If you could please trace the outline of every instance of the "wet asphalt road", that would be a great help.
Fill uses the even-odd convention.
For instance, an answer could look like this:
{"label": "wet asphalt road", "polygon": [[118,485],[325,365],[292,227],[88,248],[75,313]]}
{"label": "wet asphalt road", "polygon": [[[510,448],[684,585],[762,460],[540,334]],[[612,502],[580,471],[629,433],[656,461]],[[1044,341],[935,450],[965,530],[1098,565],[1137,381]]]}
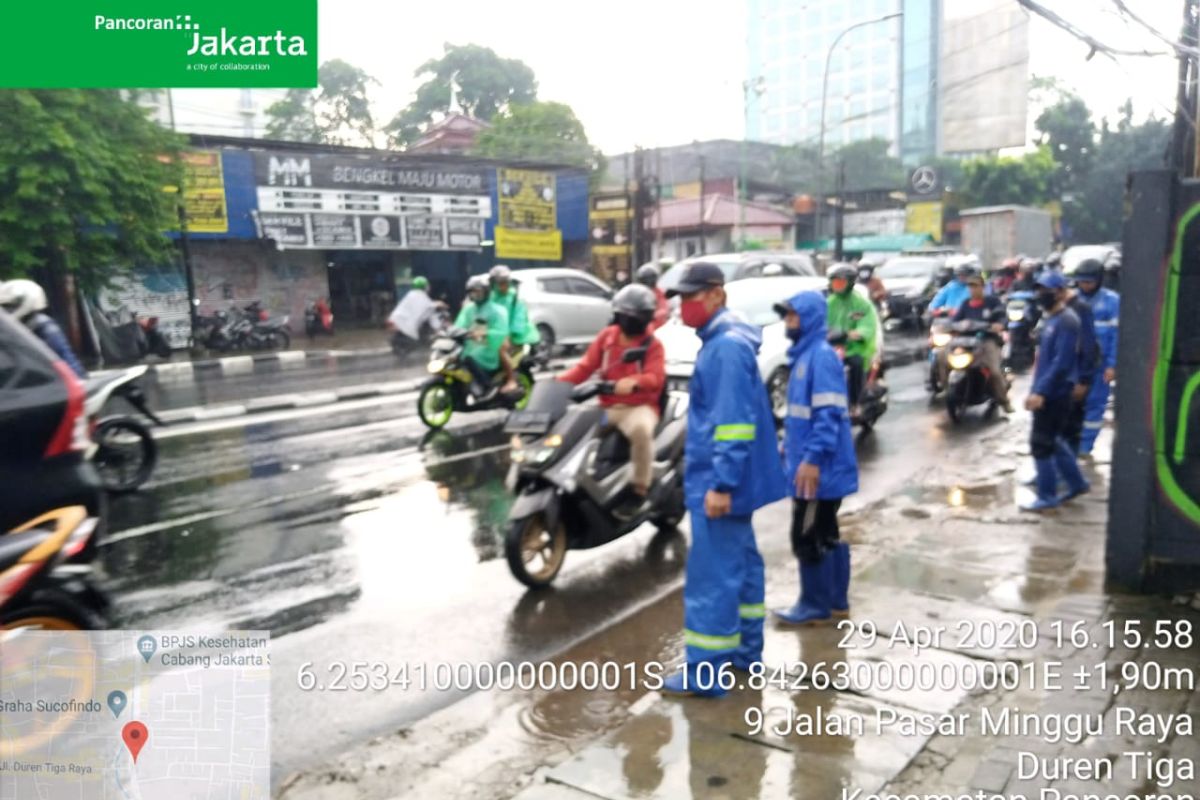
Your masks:
{"label": "wet asphalt road", "polygon": [[[430,679],[439,664],[534,660],[553,654],[671,591],[680,583],[686,546],[682,536],[658,537],[650,527],[595,551],[571,552],[552,593],[527,594],[508,573],[501,545],[509,502],[503,487],[508,455],[497,412],[458,417],[445,432],[429,435],[415,415],[415,396],[410,394],[177,427],[160,434],[160,468],[142,492],[116,499],[102,561],[121,627],[151,629],[178,627],[268,629],[273,633],[273,754],[275,782],[372,735],[395,730],[461,697],[456,691],[304,692],[297,687],[297,670],[308,663],[325,683],[338,662],[387,663],[394,674],[406,663],[414,685],[422,663]],[[860,440],[863,501],[902,490],[911,474],[948,456],[957,437],[969,437],[982,421],[954,428],[924,394],[921,364],[890,370],[891,408],[874,433]],[[293,377],[309,387],[323,376],[305,368]],[[371,380],[371,372],[337,373],[336,380]],[[279,380],[259,381],[258,393],[279,393]],[[386,381],[404,378],[391,361]],[[238,399],[253,395],[255,384],[247,380]]]}

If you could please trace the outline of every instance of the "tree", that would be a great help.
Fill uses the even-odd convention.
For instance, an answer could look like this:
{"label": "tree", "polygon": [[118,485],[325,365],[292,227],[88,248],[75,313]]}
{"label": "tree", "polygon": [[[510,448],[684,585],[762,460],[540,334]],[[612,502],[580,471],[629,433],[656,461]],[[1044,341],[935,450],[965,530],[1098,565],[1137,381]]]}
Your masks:
{"label": "tree", "polygon": [[825,194],[835,191],[835,183],[839,162],[845,163],[845,189],[849,192],[876,189],[891,189],[905,186],[906,172],[899,159],[889,154],[890,142],[881,138],[871,138],[849,143],[841,147],[831,156],[827,156],[823,182]]}
{"label": "tree", "polygon": [[74,274],[85,291],[102,288],[110,277],[135,263],[159,262],[173,257],[173,246],[163,232],[178,226],[178,193],[166,189],[180,186],[182,174],[176,156],[183,140],[149,119],[144,108],[113,90],[0,90],[0,279],[25,276],[42,269],[55,276]]}
{"label": "tree", "polygon": [[1036,120],[1035,125],[1041,136],[1038,142],[1049,146],[1054,159],[1060,167],[1058,174],[1060,191],[1067,192],[1073,190],[1086,176],[1092,167],[1095,156],[1095,142],[1096,130],[1086,103],[1076,95],[1068,94],[1054,104],[1043,110]]}
{"label": "tree", "polygon": [[1105,242],[1121,239],[1125,181],[1130,171],[1162,167],[1172,130],[1168,123],[1152,116],[1140,125],[1132,125],[1132,108],[1127,105],[1115,130],[1110,130],[1106,121],[1102,125],[1092,168],[1080,181],[1076,192],[1064,197],[1064,218],[1067,236],[1074,242]]}
{"label": "tree", "polygon": [[480,132],[474,146],[474,153],[488,158],[543,161],[580,166],[589,170],[594,183],[600,179],[604,163],[603,156],[589,142],[582,124],[568,105],[555,102],[534,102],[514,105],[494,117],[490,127]]}
{"label": "tree", "polygon": [[1037,151],[1018,157],[990,157],[974,159],[963,164],[963,183],[960,190],[963,207],[970,207],[1012,204],[1039,206],[1047,203],[1056,197],[1053,187],[1057,166],[1053,159],[1047,146],[1042,146]]}
{"label": "tree", "polygon": [[415,71],[415,76],[426,80],[418,87],[414,101],[395,116],[385,129],[391,145],[403,147],[413,143],[435,119],[450,112],[453,98],[465,116],[488,121],[513,105],[533,103],[536,99],[537,84],[533,71],[520,60],[502,58],[489,48],[473,45],[458,46],[446,43],[443,57],[428,61]]}
{"label": "tree", "polygon": [[268,138],[337,145],[354,144],[373,147],[376,131],[368,96],[369,86],[379,83],[364,71],[344,61],[335,59],[322,64],[318,71],[318,89],[290,89],[284,99],[267,108],[266,114],[270,119],[266,131]]}

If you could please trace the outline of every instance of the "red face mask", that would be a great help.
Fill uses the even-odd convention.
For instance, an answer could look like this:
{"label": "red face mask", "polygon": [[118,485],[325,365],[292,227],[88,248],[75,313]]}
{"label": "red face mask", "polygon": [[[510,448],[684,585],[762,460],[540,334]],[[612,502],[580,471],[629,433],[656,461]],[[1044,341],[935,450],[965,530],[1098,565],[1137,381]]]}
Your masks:
{"label": "red face mask", "polygon": [[693,328],[698,329],[704,326],[712,317],[712,313],[701,299],[681,301],[680,310],[681,320],[686,325]]}

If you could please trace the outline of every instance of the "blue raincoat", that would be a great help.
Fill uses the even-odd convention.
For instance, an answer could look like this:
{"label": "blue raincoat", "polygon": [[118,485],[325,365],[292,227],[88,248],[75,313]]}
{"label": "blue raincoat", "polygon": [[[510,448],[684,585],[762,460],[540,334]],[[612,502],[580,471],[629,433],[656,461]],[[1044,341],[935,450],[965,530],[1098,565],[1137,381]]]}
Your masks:
{"label": "blue raincoat", "polygon": [[757,327],[744,322],[727,310],[722,310],[698,331],[702,344],[689,385],[690,399],[686,447],[685,482],[686,503],[689,510],[703,512],[704,495],[711,489],[731,493],[733,516],[747,516],[759,508],[790,495],[780,466],[771,404],[757,364],[757,353],[761,343],[761,332]]}
{"label": "blue raincoat", "polygon": [[1100,365],[1096,368],[1085,403],[1085,413],[1080,448],[1082,453],[1090,453],[1103,424],[1103,419],[1111,388],[1104,378],[1104,369],[1116,367],[1117,347],[1119,328],[1120,298],[1117,292],[1101,287],[1090,297],[1083,295],[1092,310],[1096,340],[1100,353]]}
{"label": "blue raincoat", "polygon": [[843,364],[832,347],[827,344],[825,301],[817,292],[801,292],[788,300],[787,304],[801,317],[801,337],[789,349],[788,411],[785,421],[785,473],[791,480],[791,494],[795,493],[795,476],[802,463],[815,464],[820,470],[817,499],[839,499],[858,491],[858,471],[848,410],[847,390]]}
{"label": "blue raincoat", "polygon": [[930,302],[929,309],[934,310],[941,308],[948,308],[952,311],[957,310],[970,295],[969,286],[956,278],[945,285],[936,293]]}

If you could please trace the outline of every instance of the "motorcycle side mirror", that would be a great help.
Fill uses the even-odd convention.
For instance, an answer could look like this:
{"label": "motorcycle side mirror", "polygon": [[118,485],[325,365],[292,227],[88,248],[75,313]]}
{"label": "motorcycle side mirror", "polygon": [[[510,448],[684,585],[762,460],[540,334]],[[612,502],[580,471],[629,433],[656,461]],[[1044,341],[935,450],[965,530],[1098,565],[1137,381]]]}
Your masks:
{"label": "motorcycle side mirror", "polygon": [[645,360],[648,349],[647,347],[627,349],[622,357],[622,362],[627,364],[634,363],[639,363]]}

